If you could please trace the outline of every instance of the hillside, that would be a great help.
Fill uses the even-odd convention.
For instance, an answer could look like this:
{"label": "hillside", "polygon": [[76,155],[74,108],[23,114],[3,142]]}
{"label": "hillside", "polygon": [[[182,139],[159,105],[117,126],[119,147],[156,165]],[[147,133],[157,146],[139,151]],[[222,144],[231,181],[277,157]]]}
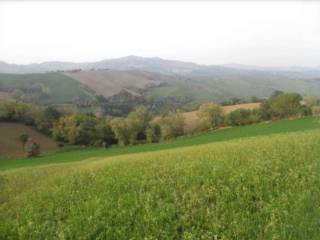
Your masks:
{"label": "hillside", "polygon": [[318,220],[320,216],[319,205],[320,193],[318,187],[320,183],[319,166],[319,130],[312,130],[247,138],[195,146],[105,158],[96,158],[92,153],[91,160],[75,163],[43,166],[39,168],[27,168],[16,171],[8,171],[1,173],[0,212],[0,233],[4,239],[78,238],[125,239],[212,239],[216,236],[226,239],[240,238],[245,239],[270,239],[276,236],[280,239],[317,239],[320,234]]}
{"label": "hillside", "polygon": [[[235,97],[249,99],[253,96],[264,98],[268,97],[276,90],[288,92],[297,92],[304,95],[320,96],[320,70],[307,68],[273,68],[236,65],[213,66],[201,65],[193,63],[157,58],[147,58],[132,56],[89,63],[77,63],[51,62],[27,65],[12,65],[1,62],[0,67],[0,73],[20,73],[15,75],[5,74],[0,74],[0,98],[9,98],[12,90],[13,85],[20,90],[35,82],[44,86],[33,89],[35,95],[45,96],[38,99],[40,103],[66,104],[72,102],[72,99],[84,99],[86,104],[81,103],[77,105],[91,105],[88,107],[97,107],[97,104],[88,104],[88,101],[94,102],[94,95],[102,95],[107,98],[113,97],[125,90],[134,95],[140,95],[140,100],[127,102],[119,97],[120,102],[115,102],[112,98],[112,106],[105,106],[106,110],[114,105],[137,105],[142,103],[150,107],[155,106],[163,111],[175,107],[191,109],[204,102],[211,101],[223,102]],[[61,73],[43,73],[50,71],[58,71]],[[50,93],[46,99],[46,92]],[[119,113],[119,108],[114,111]],[[34,74],[24,74],[30,72]]]}
{"label": "hillside", "polygon": [[0,158],[5,156],[10,157],[20,157],[25,155],[23,151],[21,142],[19,140],[19,136],[23,134],[28,134],[36,143],[40,145],[41,152],[47,152],[53,151],[57,149],[57,145],[54,141],[31,127],[16,123],[6,123],[0,122]]}
{"label": "hillside", "polygon": [[94,92],[75,80],[60,73],[45,73],[41,74],[0,74],[0,91],[3,97],[5,93],[7,97],[16,99],[16,100],[24,102],[29,102],[47,104],[67,104],[74,103],[76,99],[81,99],[84,101],[94,101],[95,97]]}
{"label": "hillside", "polygon": [[152,79],[147,76],[141,72],[137,71],[129,71],[107,70],[99,70],[97,71],[83,71],[65,72],[64,74],[69,77],[74,79],[89,87],[90,89],[94,90],[96,94],[101,95],[105,97],[109,97],[115,95],[119,93],[124,89],[125,89],[134,93],[138,92],[138,90],[143,89],[147,87],[154,86],[158,85],[160,82]]}

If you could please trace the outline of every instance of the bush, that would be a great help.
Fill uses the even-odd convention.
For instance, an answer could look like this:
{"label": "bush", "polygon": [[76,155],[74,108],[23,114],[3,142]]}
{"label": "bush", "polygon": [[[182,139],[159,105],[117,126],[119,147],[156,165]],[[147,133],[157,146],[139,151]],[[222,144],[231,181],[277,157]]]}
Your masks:
{"label": "bush", "polygon": [[25,148],[26,156],[29,157],[35,157],[39,156],[40,152],[40,146],[30,138],[29,138],[26,144]]}
{"label": "bush", "polygon": [[176,111],[170,111],[167,115],[162,118],[161,125],[161,136],[163,140],[171,139],[175,138],[184,134],[184,118],[182,114],[179,110],[174,110]]}
{"label": "bush", "polygon": [[161,138],[161,126],[162,118],[160,117],[156,117],[150,121],[146,130],[145,129],[146,140],[148,143],[152,143],[159,142]]}
{"label": "bush", "polygon": [[262,119],[261,115],[261,111],[257,109],[250,110],[248,109],[238,109],[229,113],[226,118],[227,119],[227,123],[232,126],[238,126],[251,124],[260,122]]}
{"label": "bush", "polygon": [[320,106],[314,106],[310,109],[312,110],[312,115],[316,116],[320,116]]}
{"label": "bush", "polygon": [[200,130],[216,129],[217,128],[222,124],[223,120],[223,111],[220,105],[216,104],[212,102],[210,102],[201,105],[198,112],[198,116],[200,120],[199,127]]}

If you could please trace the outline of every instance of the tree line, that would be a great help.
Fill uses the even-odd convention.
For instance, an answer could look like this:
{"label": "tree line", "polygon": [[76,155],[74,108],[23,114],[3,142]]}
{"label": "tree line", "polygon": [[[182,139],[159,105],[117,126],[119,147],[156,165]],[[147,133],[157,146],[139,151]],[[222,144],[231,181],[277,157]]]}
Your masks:
{"label": "tree line", "polygon": [[[26,124],[34,127],[45,134],[50,136],[59,142],[62,147],[65,144],[75,145],[98,146],[106,147],[117,144],[123,146],[144,143],[152,143],[176,138],[185,134],[185,121],[182,110],[172,110],[161,116],[155,115],[147,108],[142,106],[138,107],[125,117],[115,117],[109,116],[105,117],[97,116],[91,113],[86,114],[77,112],[71,112],[62,108],[54,107],[43,107],[11,102],[0,102],[0,121],[18,122]],[[260,108],[250,110],[248,109],[238,109],[224,115],[222,106],[213,102],[205,103],[200,106],[197,113],[199,120],[195,132],[210,131],[225,126],[238,126],[252,124],[264,121],[295,117],[300,117],[320,114],[320,104],[318,99],[311,97],[302,98],[298,93],[285,93],[276,91],[271,97],[261,102]]]}

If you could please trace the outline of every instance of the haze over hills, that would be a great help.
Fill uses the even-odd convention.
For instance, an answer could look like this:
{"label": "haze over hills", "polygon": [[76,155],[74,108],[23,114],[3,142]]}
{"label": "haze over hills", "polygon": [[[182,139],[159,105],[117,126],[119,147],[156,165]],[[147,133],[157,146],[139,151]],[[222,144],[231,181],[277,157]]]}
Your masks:
{"label": "haze over hills", "polygon": [[[8,64],[0,61],[0,99],[19,97],[19,101],[35,101],[45,104],[78,104],[88,106],[96,105],[100,101],[98,96],[103,96],[105,100],[120,108],[132,108],[138,104],[142,104],[162,109],[170,107],[181,107],[192,108],[200,103],[208,101],[215,101],[219,102],[226,101],[232,98],[241,98],[248,99],[254,96],[262,98],[268,97],[276,90],[288,92],[297,92],[304,95],[320,96],[320,68],[294,67],[264,67],[235,64],[220,65],[202,65],[194,63],[156,58],[149,58],[134,56],[129,56],[121,58],[105,60],[94,62],[74,63],[70,62],[48,62],[25,65]],[[64,87],[59,88],[59,83]]]}
{"label": "haze over hills", "polygon": [[311,73],[314,73],[314,77],[320,77],[320,67],[289,66],[279,67],[270,67],[239,64],[235,63],[220,65],[202,65],[190,62],[163,59],[158,57],[148,58],[131,55],[125,57],[113,59],[107,59],[95,62],[82,62],[80,63],[72,62],[54,61],[22,65],[16,64],[10,64],[0,60],[0,73],[24,74],[29,73],[43,73],[53,71],[68,71],[76,69],[88,70],[93,69],[108,69],[106,68],[121,70],[127,70],[138,69],[152,72],[171,73],[181,74],[182,73],[189,73],[195,71],[212,69],[210,70],[229,69],[248,71],[257,71],[278,73],[281,74],[289,72],[294,73],[303,73],[310,76]]}

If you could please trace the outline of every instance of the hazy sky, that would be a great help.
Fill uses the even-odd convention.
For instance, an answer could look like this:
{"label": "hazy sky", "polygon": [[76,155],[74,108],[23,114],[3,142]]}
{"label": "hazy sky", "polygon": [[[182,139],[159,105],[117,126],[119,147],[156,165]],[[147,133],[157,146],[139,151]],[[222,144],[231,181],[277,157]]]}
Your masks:
{"label": "hazy sky", "polygon": [[320,66],[320,2],[287,1],[255,2],[229,1],[225,2],[213,1],[167,1],[159,2],[153,1],[105,2],[99,1],[95,2],[89,1],[27,2],[0,2],[0,60],[8,62],[21,64],[54,60],[67,61],[92,61],[134,55],[191,61],[204,64],[214,64],[237,63],[257,65],[279,66],[289,65]]}

